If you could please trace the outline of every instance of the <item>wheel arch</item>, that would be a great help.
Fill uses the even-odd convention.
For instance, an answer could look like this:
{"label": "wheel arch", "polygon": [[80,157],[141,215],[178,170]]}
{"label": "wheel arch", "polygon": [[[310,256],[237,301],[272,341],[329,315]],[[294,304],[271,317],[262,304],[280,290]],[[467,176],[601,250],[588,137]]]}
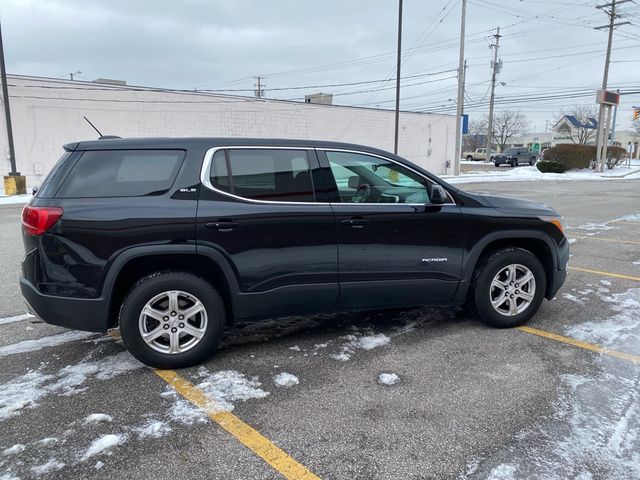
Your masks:
{"label": "wheel arch", "polygon": [[229,262],[222,253],[211,247],[196,247],[192,245],[164,245],[162,246],[144,246],[131,248],[118,255],[111,265],[102,290],[108,298],[109,328],[117,326],[119,309],[126,294],[136,282],[147,275],[158,271],[173,270],[185,271],[196,274],[213,284],[222,296],[227,314],[227,325],[232,325],[234,321],[236,308],[235,304],[238,293],[238,286],[237,277]]}
{"label": "wheel arch", "polygon": [[554,276],[557,269],[557,261],[552,240],[542,232],[532,231],[510,231],[506,232],[496,232],[485,237],[475,244],[464,265],[461,285],[464,287],[455,295],[459,301],[466,299],[472,276],[477,266],[483,258],[500,249],[508,247],[522,248],[530,252],[540,260],[545,271],[546,284],[545,298],[550,299],[552,291]]}

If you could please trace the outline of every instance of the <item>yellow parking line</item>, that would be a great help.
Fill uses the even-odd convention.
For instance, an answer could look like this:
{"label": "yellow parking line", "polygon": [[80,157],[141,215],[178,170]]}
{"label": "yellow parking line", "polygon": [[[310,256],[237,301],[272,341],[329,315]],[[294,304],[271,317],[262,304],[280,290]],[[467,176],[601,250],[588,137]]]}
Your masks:
{"label": "yellow parking line", "polygon": [[523,326],[517,328],[518,330],[535,335],[588,350],[601,354],[610,356],[635,363],[640,365],[640,356],[626,353],[610,349],[586,342],[531,327]]}
{"label": "yellow parking line", "polygon": [[214,421],[244,445],[255,453],[287,479],[320,479],[316,475],[299,463],[257,431],[230,412],[212,410],[212,402],[201,389],[194,385],[174,371],[154,369],[155,373],[172,387],[187,400],[202,410]]}
{"label": "yellow parking line", "polygon": [[627,221],[617,220],[614,220],[609,222],[610,223],[618,223],[628,225],[640,226],[640,222]]}
{"label": "yellow parking line", "polygon": [[578,236],[574,238],[582,239],[586,239],[602,241],[616,243],[629,244],[636,245],[640,245],[640,242],[636,241],[624,240],[614,239],[605,237],[587,236]]}
{"label": "yellow parking line", "polygon": [[609,272],[597,270],[582,268],[578,267],[568,266],[567,268],[570,270],[583,272],[596,274],[609,277],[618,278],[640,282],[640,277]]}

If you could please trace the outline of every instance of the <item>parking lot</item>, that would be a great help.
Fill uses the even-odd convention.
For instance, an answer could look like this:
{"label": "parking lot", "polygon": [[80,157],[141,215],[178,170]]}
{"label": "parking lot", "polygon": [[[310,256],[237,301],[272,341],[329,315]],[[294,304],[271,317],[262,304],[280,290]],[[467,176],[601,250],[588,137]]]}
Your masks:
{"label": "parking lot", "polygon": [[565,218],[572,251],[568,280],[553,301],[546,302],[525,329],[493,330],[468,317],[464,310],[436,308],[288,318],[239,326],[228,333],[221,350],[201,366],[175,372],[154,370],[137,363],[119,343],[116,331],[106,335],[69,331],[27,319],[17,284],[22,248],[19,223],[21,205],[0,206],[0,361],[0,478],[182,478],[187,479],[368,478],[581,478],[640,478],[640,180],[610,180],[587,182],[572,181],[476,183],[463,185],[463,189],[524,197],[554,206]]}

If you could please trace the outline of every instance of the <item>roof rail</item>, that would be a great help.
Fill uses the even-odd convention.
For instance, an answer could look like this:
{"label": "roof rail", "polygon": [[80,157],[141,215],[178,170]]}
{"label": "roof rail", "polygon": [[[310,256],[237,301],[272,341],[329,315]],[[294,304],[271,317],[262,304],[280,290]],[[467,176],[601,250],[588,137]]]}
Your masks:
{"label": "roof rail", "polygon": [[112,135],[103,135],[99,137],[99,140],[118,139],[122,138],[120,136]]}

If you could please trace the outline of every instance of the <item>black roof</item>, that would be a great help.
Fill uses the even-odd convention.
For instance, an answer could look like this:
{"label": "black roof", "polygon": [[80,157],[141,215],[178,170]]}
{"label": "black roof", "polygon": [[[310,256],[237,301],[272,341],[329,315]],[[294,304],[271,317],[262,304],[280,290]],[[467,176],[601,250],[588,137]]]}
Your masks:
{"label": "black roof", "polygon": [[219,146],[275,146],[318,148],[330,148],[353,149],[382,152],[386,155],[393,155],[388,152],[371,147],[349,143],[300,139],[249,138],[227,137],[158,137],[154,138],[106,138],[94,140],[75,142],[64,145],[65,150],[69,151],[82,150],[102,150],[136,148],[161,148],[165,149],[172,148],[178,149],[193,148],[209,148]]}

